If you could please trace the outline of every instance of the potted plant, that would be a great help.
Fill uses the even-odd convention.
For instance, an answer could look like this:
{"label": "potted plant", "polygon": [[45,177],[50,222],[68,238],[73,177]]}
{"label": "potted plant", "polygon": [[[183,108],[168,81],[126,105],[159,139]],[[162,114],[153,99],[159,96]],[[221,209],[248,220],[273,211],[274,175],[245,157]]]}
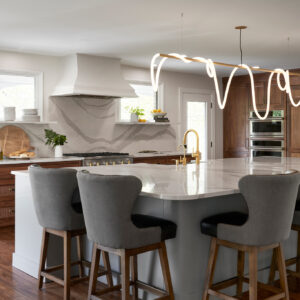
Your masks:
{"label": "potted plant", "polygon": [[144,109],[139,108],[138,106],[136,107],[129,107],[127,106],[126,108],[129,112],[131,114],[130,119],[131,122],[138,122],[139,117],[144,115]]}
{"label": "potted plant", "polygon": [[67,144],[67,138],[65,135],[61,135],[50,129],[45,129],[45,136],[46,140],[45,144],[53,147],[55,151],[55,157],[63,157],[63,146],[66,142]]}

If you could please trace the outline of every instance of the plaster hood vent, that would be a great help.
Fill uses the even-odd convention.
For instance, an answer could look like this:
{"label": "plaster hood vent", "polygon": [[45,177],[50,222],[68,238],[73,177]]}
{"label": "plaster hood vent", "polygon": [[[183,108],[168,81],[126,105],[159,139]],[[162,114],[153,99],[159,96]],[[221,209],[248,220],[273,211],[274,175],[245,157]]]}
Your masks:
{"label": "plaster hood vent", "polygon": [[123,77],[121,68],[120,59],[110,58],[80,54],[75,54],[62,58],[62,66],[61,75],[55,88],[51,96],[83,96],[105,98],[104,99],[126,97],[137,97],[133,89]]}

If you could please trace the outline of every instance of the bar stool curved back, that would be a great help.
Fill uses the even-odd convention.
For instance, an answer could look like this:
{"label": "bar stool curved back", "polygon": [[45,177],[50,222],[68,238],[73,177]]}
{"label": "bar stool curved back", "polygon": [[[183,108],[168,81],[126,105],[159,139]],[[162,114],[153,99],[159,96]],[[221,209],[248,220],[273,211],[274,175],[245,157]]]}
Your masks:
{"label": "bar stool curved back", "polygon": [[69,230],[84,229],[85,227],[83,215],[82,213],[77,213],[72,206],[72,199],[79,196],[78,184],[76,176],[77,171],[73,169],[47,169],[36,166],[31,166],[29,169],[29,173],[32,190],[34,206],[38,220],[41,226],[45,228],[57,230]]}
{"label": "bar stool curved back", "polygon": [[[239,188],[242,195],[247,203],[249,214],[247,215],[237,212],[228,213],[212,216],[201,221],[201,232],[212,236],[210,255],[207,272],[207,278],[203,296],[203,300],[207,300],[210,294],[225,299],[236,299],[242,295],[244,282],[249,283],[249,300],[257,300],[257,290],[258,284],[263,287],[267,286],[259,283],[257,279],[258,263],[258,252],[270,249],[274,249],[274,254],[278,263],[278,267],[280,275],[281,290],[269,286],[266,288],[275,292],[276,296],[270,298],[274,298],[279,299],[284,298],[288,300],[289,296],[285,266],[285,262],[281,244],[285,240],[289,237],[290,233],[300,180],[300,174],[296,172],[279,175],[249,175],[240,179],[239,184]],[[238,250],[238,276],[229,280],[226,280],[221,283],[212,284],[213,277],[219,246],[223,246],[236,249]],[[237,285],[237,297],[231,297],[219,291],[235,284]],[[249,253],[249,279],[244,277],[244,268],[245,252]]]}
{"label": "bar stool curved back", "polygon": [[[90,262],[84,260],[81,245],[80,237],[86,234],[84,219],[83,215],[78,207],[81,207],[79,191],[76,175],[77,171],[73,169],[46,169],[36,165],[29,166],[29,174],[31,185],[34,205],[38,221],[43,228],[43,232],[39,271],[39,282],[38,287],[42,289],[44,277],[63,286],[64,286],[64,300],[70,300],[70,285],[76,283],[87,280],[90,276],[85,276],[84,271],[84,267],[90,268]],[[47,251],[50,234],[63,238],[64,242],[64,265],[46,267]],[[74,236],[77,240],[77,251],[78,261],[71,263],[71,240]],[[79,278],[71,278],[71,264],[79,266]],[[51,273],[61,269],[64,269],[64,279],[55,276]],[[101,274],[107,276],[108,281],[112,277],[108,269]],[[105,264],[109,267],[109,261]]]}
{"label": "bar stool curved back", "polygon": [[[82,171],[77,174],[84,216],[86,221],[87,235],[94,243],[90,283],[89,286],[88,299],[93,299],[113,290],[118,290],[122,289],[122,300],[130,300],[130,285],[133,285],[133,299],[138,299],[138,287],[159,296],[159,299],[174,299],[173,291],[165,243],[165,239],[170,239],[176,237],[176,224],[170,221],[150,216],[140,215],[132,215],[133,206],[141,191],[142,185],[141,181],[135,176],[101,175],[91,174],[86,171]],[[158,250],[163,273],[164,280],[166,291],[158,289],[137,280],[137,255],[145,252]],[[121,257],[121,262],[122,284],[96,292],[96,284],[98,275],[99,255],[99,250],[106,251],[117,255]],[[129,264],[130,258],[131,260],[131,281],[129,277],[130,268]]]}
{"label": "bar stool curved back", "polygon": [[249,217],[244,225],[240,226],[235,226],[224,224],[218,224],[218,238],[229,241],[245,245],[262,246],[281,242],[285,240],[289,237],[294,211],[298,188],[297,184],[300,182],[300,174],[289,174],[287,175],[249,175],[242,178],[239,182],[239,189],[245,200],[248,206]]}

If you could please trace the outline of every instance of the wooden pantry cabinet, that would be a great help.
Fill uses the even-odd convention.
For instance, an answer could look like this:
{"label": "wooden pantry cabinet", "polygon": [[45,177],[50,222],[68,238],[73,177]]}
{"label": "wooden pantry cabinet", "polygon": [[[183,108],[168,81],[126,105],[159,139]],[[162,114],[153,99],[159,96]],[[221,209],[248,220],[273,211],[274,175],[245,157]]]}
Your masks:
{"label": "wooden pantry cabinet", "polygon": [[[271,85],[270,98],[271,99],[270,104],[270,110],[284,110],[286,105],[286,97],[285,92],[283,92],[278,88],[277,83],[273,81]],[[259,81],[255,83],[255,91],[257,108],[264,111],[266,109],[267,103],[267,94],[268,82],[268,78],[267,78],[263,81]],[[250,100],[250,105],[249,103],[251,110],[253,107],[251,94],[249,98]],[[251,92],[250,89],[250,84],[249,87],[249,93]]]}
{"label": "wooden pantry cabinet", "polygon": [[[26,170],[31,163],[23,163],[21,164],[10,164],[0,165],[0,227],[2,227],[14,225],[15,207],[15,180],[14,175],[11,174],[11,171],[16,170]],[[49,168],[75,167],[81,166],[82,161],[64,161],[60,162],[53,162],[39,163],[42,167]]]}
{"label": "wooden pantry cabinet", "polygon": [[[251,86],[249,76],[238,76],[233,79],[228,95],[227,103],[223,112],[223,148],[224,158],[243,157],[249,156],[249,113],[253,110]],[[291,153],[295,156],[300,154],[300,137],[297,138],[297,131],[300,132],[300,109],[287,107],[286,93],[282,91],[278,88],[275,75],[271,85],[271,99],[270,110],[284,110],[286,134],[285,143],[287,146],[287,154]],[[263,111],[266,109],[267,101],[267,91],[269,74],[259,74],[254,76],[255,84],[255,90],[257,109]],[[300,81],[298,87],[293,87],[296,99],[300,100]],[[228,78],[223,78],[223,89],[225,90]]]}
{"label": "wooden pantry cabinet", "polygon": [[[225,108],[223,112],[223,146],[224,158],[239,157],[247,157],[249,154],[248,146],[249,142],[248,113],[249,109],[248,101],[249,95],[249,86],[244,83],[239,84],[232,84],[228,94],[227,102]],[[227,80],[224,80],[223,83],[224,89],[227,83]]]}
{"label": "wooden pantry cabinet", "polygon": [[[292,106],[289,100],[287,102],[287,121],[288,119],[287,126],[287,155],[293,157],[300,157],[300,107],[296,107]],[[295,86],[291,86],[293,99],[296,103],[300,101],[300,85],[293,85]]]}

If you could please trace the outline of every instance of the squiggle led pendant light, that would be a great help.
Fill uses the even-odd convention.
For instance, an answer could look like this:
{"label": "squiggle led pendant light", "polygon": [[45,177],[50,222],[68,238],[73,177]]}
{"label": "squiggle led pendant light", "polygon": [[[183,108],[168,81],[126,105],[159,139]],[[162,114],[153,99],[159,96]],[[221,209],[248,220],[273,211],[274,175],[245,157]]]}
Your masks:
{"label": "squiggle led pendant light", "polygon": [[[242,50],[241,53],[241,64],[237,65],[215,62],[210,59],[200,57],[196,57],[190,58],[185,55],[181,55],[177,53],[163,54],[158,53],[154,55],[151,61],[151,78],[153,90],[156,92],[158,91],[159,79],[160,74],[162,66],[168,58],[175,59],[179,59],[185,63],[198,62],[206,64],[206,71],[209,77],[213,78],[215,87],[218,105],[220,109],[224,109],[227,101],[228,94],[232,79],[234,75],[238,69],[243,69],[247,70],[250,78],[251,88],[251,92],[253,108],[256,115],[260,120],[267,119],[270,109],[271,86],[273,75],[277,72],[277,82],[278,88],[282,91],[286,92],[292,105],[296,107],[300,106],[300,101],[296,104],[292,96],[291,88],[290,83],[290,75],[300,76],[300,73],[290,73],[289,70],[284,70],[279,68],[273,70],[263,69],[256,67],[250,67],[247,65],[242,63]],[[256,70],[266,72],[271,72],[268,80],[267,95],[267,102],[265,114],[263,116],[258,112],[256,104],[256,99],[254,81],[252,70]],[[218,81],[216,73],[215,65],[220,65],[228,67],[234,67],[230,74],[226,87],[223,100],[221,100]],[[285,83],[282,87],[280,80],[281,74]],[[244,26],[239,26],[235,28],[241,30],[247,28]],[[162,58],[158,64],[156,64],[156,60],[160,57]],[[157,66],[156,74],[155,72],[155,67]]]}

